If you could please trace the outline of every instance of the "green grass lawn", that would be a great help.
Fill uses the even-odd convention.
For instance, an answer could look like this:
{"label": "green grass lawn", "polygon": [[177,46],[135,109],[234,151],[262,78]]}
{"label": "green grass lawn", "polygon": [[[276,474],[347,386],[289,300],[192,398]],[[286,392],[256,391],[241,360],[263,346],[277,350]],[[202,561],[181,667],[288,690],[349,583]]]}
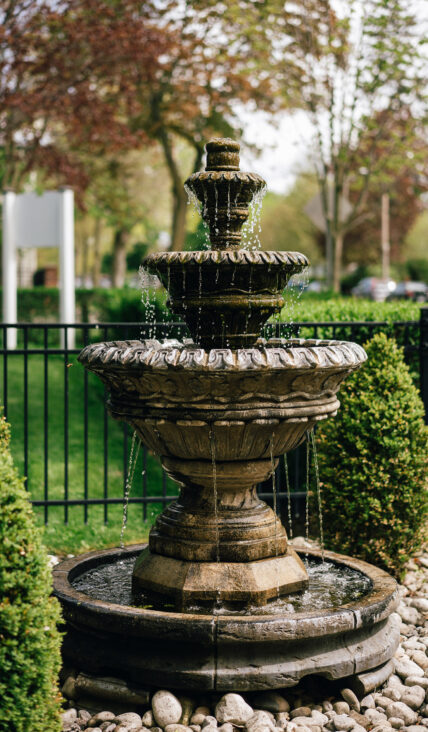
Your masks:
{"label": "green grass lawn", "polygon": [[[63,356],[48,355],[47,424],[48,460],[45,462],[44,403],[44,356],[36,354],[28,357],[28,488],[33,500],[43,499],[45,494],[45,474],[47,478],[49,499],[79,499],[85,496],[84,431],[84,370],[73,354],[65,364]],[[123,509],[122,503],[107,506],[107,523],[103,505],[88,506],[87,515],[83,506],[50,506],[46,524],[44,507],[35,507],[38,522],[44,526],[45,542],[49,550],[61,554],[82,552],[90,549],[118,545],[120,537]],[[102,498],[105,490],[104,441],[104,391],[101,382],[92,374],[88,374],[87,493],[88,498]],[[11,425],[11,451],[20,473],[24,475],[24,356],[14,354],[8,357],[7,377],[8,419]],[[124,490],[124,466],[128,464],[132,435],[130,429],[124,446],[124,425],[107,416],[107,488],[109,497],[122,497]],[[147,477],[147,495],[156,496],[162,494],[162,470],[157,458],[148,453],[143,465],[143,451],[140,450],[130,497],[143,495],[143,468]],[[145,519],[142,505],[130,503],[125,543],[145,540],[155,517],[161,510],[161,503],[149,503]],[[65,379],[68,379],[68,439],[65,430]],[[177,494],[177,486],[167,478],[167,494]],[[3,385],[4,365],[2,361],[0,368],[1,399],[4,403]],[[66,444],[68,448],[68,468],[66,474],[65,461]]]}

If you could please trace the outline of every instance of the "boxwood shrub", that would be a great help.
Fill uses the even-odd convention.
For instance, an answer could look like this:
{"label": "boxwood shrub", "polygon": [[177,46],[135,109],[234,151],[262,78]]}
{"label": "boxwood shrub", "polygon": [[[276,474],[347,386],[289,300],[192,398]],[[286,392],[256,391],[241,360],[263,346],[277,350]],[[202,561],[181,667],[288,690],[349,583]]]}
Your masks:
{"label": "boxwood shrub", "polygon": [[2,416],[0,422],[0,726],[1,732],[55,732],[60,731],[59,703],[60,699],[57,687],[57,678],[60,666],[60,635],[57,629],[60,614],[58,602],[51,595],[51,576],[46,552],[41,543],[40,532],[36,527],[30,503],[23,483],[13,465],[8,448],[9,428]]}
{"label": "boxwood shrub", "polygon": [[404,564],[426,539],[426,522],[428,505],[427,482],[427,461],[428,429],[423,422],[424,410],[417,388],[413,384],[401,350],[394,341],[379,333],[366,346],[368,362],[344,384],[340,393],[341,407],[336,417],[326,421],[318,431],[318,443],[320,474],[322,484],[325,537],[328,548],[365,559],[400,577]]}

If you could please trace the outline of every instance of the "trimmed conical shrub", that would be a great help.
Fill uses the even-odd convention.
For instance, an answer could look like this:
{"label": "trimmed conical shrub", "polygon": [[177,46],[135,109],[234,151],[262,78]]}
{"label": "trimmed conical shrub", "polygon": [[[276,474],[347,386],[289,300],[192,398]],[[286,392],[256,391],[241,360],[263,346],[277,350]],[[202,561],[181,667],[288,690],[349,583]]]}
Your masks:
{"label": "trimmed conical shrub", "polygon": [[428,430],[423,421],[424,409],[417,389],[413,384],[401,350],[393,340],[380,333],[365,345],[368,356],[368,362],[346,382],[340,394],[341,406],[337,416],[324,424],[318,431],[318,449],[323,498],[324,532],[327,547],[372,562],[399,577],[405,563],[427,538],[427,462]]}
{"label": "trimmed conical shrub", "polygon": [[0,728],[1,732],[57,732],[61,728],[59,712],[59,697],[57,681],[60,665],[60,635],[57,628],[60,615],[58,602],[51,595],[51,578],[46,551],[43,547],[23,481],[19,478],[8,449],[9,431],[5,419],[0,417]]}

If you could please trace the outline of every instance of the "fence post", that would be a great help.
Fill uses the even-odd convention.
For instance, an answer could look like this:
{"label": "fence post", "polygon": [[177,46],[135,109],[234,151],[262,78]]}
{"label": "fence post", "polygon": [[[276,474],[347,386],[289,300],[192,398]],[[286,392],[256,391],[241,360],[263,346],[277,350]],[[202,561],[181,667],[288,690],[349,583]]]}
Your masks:
{"label": "fence post", "polygon": [[425,423],[428,424],[428,307],[422,307],[420,311],[420,336],[419,347],[420,369],[420,385],[421,395],[425,410]]}

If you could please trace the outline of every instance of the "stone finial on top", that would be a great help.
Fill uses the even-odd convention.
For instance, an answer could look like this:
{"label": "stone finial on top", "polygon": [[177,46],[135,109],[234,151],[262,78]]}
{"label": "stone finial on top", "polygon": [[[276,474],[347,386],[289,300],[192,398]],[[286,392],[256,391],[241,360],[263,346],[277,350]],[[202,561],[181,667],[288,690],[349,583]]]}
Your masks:
{"label": "stone finial on top", "polygon": [[205,171],[215,171],[219,170],[230,171],[239,171],[240,161],[239,155],[240,147],[239,143],[229,138],[214,138],[206,144],[207,159]]}

